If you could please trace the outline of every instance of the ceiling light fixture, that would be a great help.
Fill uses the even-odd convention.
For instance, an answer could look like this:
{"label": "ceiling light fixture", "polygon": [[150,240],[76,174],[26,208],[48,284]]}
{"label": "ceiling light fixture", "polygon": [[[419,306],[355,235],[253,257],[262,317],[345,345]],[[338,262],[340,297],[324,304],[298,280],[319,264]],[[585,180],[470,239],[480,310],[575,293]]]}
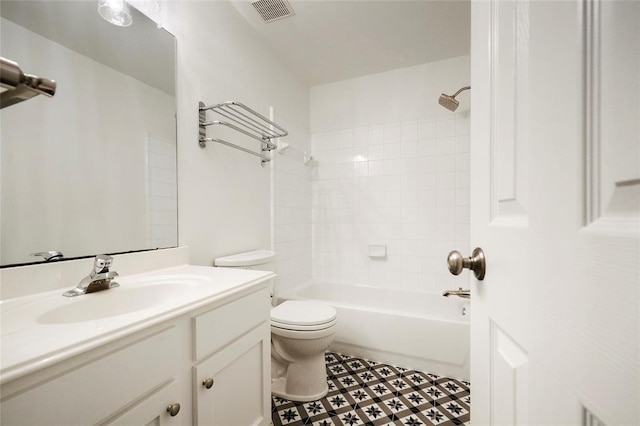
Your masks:
{"label": "ceiling light fixture", "polygon": [[125,0],[98,0],[98,11],[101,17],[111,24],[124,27],[132,25],[132,17],[130,8],[128,4]]}

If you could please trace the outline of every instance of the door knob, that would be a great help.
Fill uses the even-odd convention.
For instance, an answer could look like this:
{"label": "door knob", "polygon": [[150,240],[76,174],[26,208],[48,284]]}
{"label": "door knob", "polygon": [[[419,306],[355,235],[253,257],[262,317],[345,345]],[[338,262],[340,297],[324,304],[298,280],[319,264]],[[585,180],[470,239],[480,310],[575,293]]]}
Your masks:
{"label": "door knob", "polygon": [[447,258],[448,267],[450,272],[454,275],[459,275],[465,267],[466,268],[472,270],[475,276],[479,280],[483,280],[486,269],[486,265],[484,253],[481,248],[475,248],[472,253],[472,257],[465,258],[457,251],[451,251]]}
{"label": "door knob", "polygon": [[206,378],[202,383],[202,384],[206,389],[210,389],[213,387],[214,383],[214,379],[212,378]]}

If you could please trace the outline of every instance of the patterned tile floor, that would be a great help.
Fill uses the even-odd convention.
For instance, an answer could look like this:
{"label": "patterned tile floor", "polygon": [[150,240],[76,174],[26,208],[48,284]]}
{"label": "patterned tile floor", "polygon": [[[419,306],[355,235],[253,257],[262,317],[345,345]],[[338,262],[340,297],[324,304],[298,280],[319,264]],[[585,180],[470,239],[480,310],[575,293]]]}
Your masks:
{"label": "patterned tile floor", "polygon": [[277,397],[272,397],[272,419],[274,426],[286,425],[291,426],[306,425],[339,426],[346,425],[350,426],[363,425],[375,426],[390,425],[424,426],[437,425],[457,425],[468,424],[470,420],[470,383],[436,375],[389,365],[336,353],[327,352],[325,356],[327,367],[329,391],[326,397],[317,401],[303,403],[290,401]]}

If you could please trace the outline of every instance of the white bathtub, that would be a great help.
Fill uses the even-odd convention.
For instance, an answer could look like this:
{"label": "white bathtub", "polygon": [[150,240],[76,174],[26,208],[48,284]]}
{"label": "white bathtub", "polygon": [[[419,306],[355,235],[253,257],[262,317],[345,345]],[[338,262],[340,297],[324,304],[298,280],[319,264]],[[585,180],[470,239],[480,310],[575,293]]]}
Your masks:
{"label": "white bathtub", "polygon": [[300,287],[288,294],[279,296],[284,299],[310,299],[328,303],[335,307],[338,313],[337,333],[331,350],[387,363],[469,381],[470,338],[469,333],[469,301],[455,297],[445,298],[440,295],[351,285],[314,282]]}

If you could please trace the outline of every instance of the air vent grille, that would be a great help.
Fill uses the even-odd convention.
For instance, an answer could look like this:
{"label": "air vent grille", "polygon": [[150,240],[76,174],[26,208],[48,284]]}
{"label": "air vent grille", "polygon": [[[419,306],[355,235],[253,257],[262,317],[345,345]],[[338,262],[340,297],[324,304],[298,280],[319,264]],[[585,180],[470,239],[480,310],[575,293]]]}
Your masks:
{"label": "air vent grille", "polygon": [[266,23],[287,17],[295,15],[295,13],[287,0],[258,0],[251,3],[260,14]]}

